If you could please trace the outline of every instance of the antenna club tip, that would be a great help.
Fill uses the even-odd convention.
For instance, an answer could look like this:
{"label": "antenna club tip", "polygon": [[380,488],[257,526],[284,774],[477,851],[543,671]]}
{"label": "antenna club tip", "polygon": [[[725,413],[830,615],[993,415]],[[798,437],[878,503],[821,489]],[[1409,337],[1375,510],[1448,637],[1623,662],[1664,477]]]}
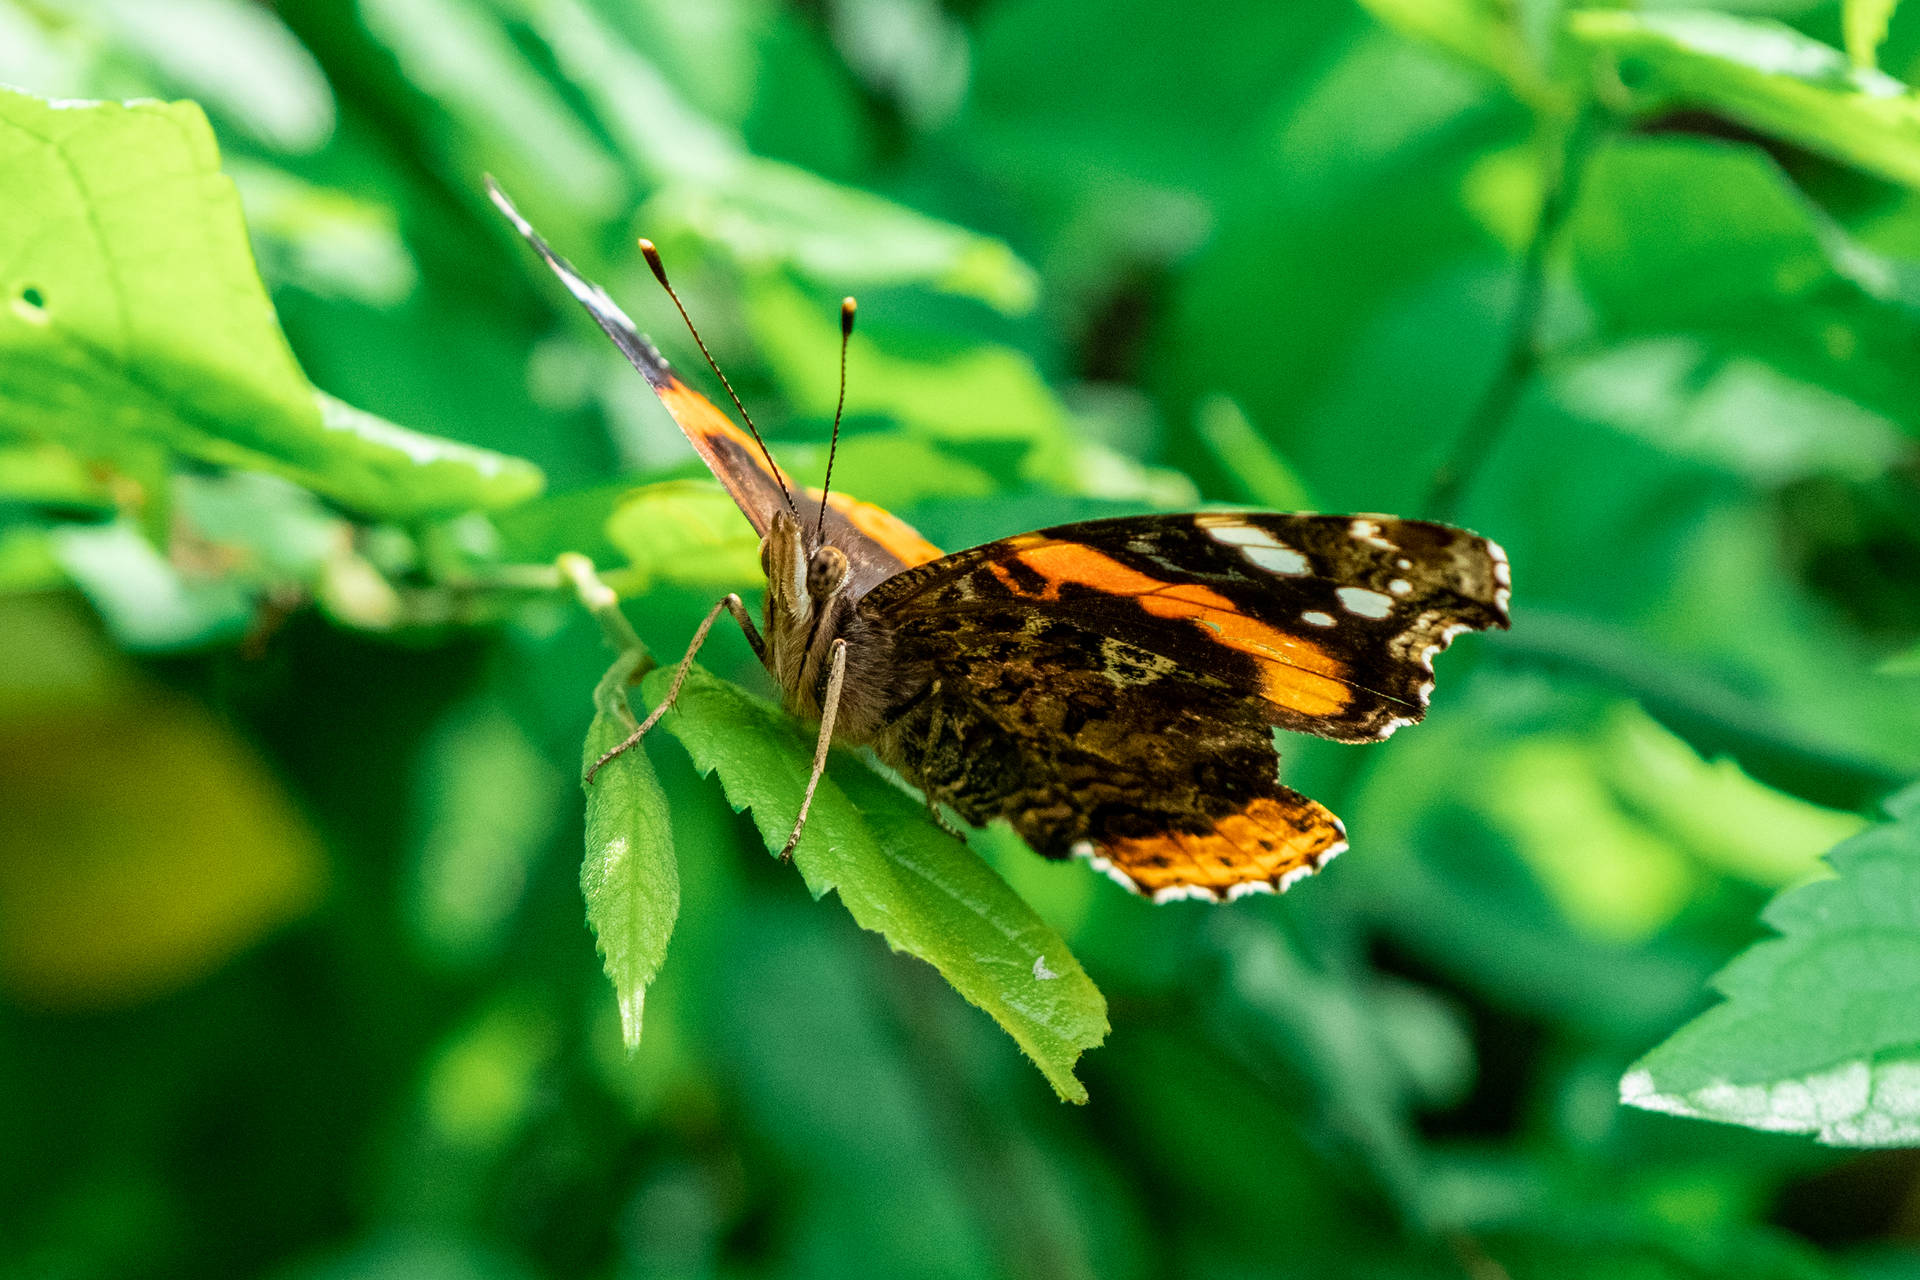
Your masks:
{"label": "antenna club tip", "polygon": [[640,238],[636,243],[654,275],[664,287],[668,283],[663,262],[655,245],[650,239]]}
{"label": "antenna club tip", "polygon": [[857,303],[854,297],[848,296],[842,299],[840,311],[843,333],[850,333],[853,327],[857,309]]}

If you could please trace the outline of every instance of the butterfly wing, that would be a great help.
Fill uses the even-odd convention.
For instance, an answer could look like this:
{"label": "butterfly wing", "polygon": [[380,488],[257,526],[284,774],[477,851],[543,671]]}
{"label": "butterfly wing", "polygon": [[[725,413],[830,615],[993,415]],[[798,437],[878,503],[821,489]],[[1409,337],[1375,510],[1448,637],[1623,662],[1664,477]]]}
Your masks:
{"label": "butterfly wing", "polygon": [[1460,631],[1508,626],[1506,558],[1491,541],[1447,526],[1385,517],[1213,513],[1104,520],[1043,530],[964,551],[902,573],[864,598],[861,610],[890,635],[896,664],[929,677],[902,714],[889,755],[972,822],[1004,816],[1043,855],[1088,854],[1133,887],[1156,896],[1229,897],[1249,889],[1281,887],[1344,848],[1344,831],[1331,812],[1278,783],[1272,726],[1353,742],[1378,740],[1423,716],[1433,686],[1432,660]]}
{"label": "butterfly wing", "polygon": [[[630,362],[642,374],[708,468],[723,485],[759,535],[765,536],[775,511],[786,504],[795,486],[753,439],[714,404],[683,381],[645,335],[601,287],[584,278],[542,238],[491,178],[487,182],[490,198]],[[931,561],[942,553],[904,522],[879,507],[836,493],[827,498],[825,539],[847,554],[854,591],[862,592],[906,568]],[[811,489],[804,494],[817,507],[821,495]]]}

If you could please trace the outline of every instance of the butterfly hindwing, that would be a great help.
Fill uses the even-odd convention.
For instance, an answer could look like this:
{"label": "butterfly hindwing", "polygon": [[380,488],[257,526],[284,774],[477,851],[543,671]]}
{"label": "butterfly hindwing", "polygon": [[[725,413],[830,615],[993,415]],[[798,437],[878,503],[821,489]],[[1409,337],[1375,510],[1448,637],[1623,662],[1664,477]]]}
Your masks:
{"label": "butterfly hindwing", "polygon": [[1344,831],[1330,812],[1279,783],[1274,726],[1347,741],[1377,740],[1423,715],[1432,683],[1432,657],[1462,630],[1507,625],[1505,557],[1487,540],[1445,526],[1380,517],[1208,513],[1101,520],[1021,535],[934,561],[880,585],[862,603],[862,611],[889,635],[896,665],[928,673],[928,683],[900,717],[895,757],[914,762],[927,788],[975,823],[1003,816],[1043,855],[1089,854],[1145,893],[1228,897],[1252,887],[1280,887],[1344,848]]}

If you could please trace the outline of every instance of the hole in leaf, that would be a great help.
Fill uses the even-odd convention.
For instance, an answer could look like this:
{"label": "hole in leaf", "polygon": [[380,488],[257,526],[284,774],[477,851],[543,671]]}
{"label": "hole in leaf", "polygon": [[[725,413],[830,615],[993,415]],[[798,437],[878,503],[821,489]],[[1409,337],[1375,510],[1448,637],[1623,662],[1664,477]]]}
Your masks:
{"label": "hole in leaf", "polygon": [[38,325],[44,325],[48,323],[49,318],[45,308],[46,304],[44,295],[37,287],[27,286],[21,289],[11,302],[11,309],[15,315],[28,322]]}

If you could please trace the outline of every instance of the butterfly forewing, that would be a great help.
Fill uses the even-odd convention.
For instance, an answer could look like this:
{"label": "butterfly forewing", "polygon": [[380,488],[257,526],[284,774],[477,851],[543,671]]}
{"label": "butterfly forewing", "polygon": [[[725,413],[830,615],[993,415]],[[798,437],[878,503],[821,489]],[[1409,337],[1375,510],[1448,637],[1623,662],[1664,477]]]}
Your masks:
{"label": "butterfly forewing", "polygon": [[1508,626],[1506,558],[1493,542],[1448,526],[1386,517],[1204,513],[1117,518],[1056,527],[957,553],[887,581],[864,601],[865,610],[887,621],[909,645],[930,619],[972,615],[971,634],[1031,633],[1030,620],[1064,618],[1093,636],[1151,654],[1166,667],[1155,679],[1166,684],[1220,683],[1253,701],[1269,724],[1344,741],[1374,741],[1422,717],[1432,690],[1432,659],[1461,631]]}
{"label": "butterfly forewing", "polygon": [[[590,281],[551,248],[496,185],[488,184],[494,202],[607,336],[643,376],[702,459],[758,533],[765,537],[773,512],[785,506],[787,492],[798,493],[785,473],[771,465],[754,439],[707,398],[689,386],[604,289]],[[848,554],[852,588],[861,593],[900,570],[937,558],[941,552],[904,522],[878,507],[837,494],[828,499],[824,539]],[[799,496],[818,504],[817,490]]]}

